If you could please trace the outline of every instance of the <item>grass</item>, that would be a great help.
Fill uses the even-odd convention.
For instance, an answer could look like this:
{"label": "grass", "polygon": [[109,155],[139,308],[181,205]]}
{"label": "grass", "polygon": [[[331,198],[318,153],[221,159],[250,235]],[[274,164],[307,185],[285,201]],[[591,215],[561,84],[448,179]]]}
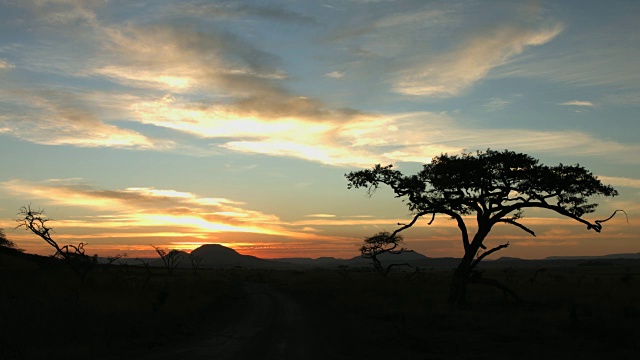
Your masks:
{"label": "grass", "polygon": [[392,272],[386,279],[364,269],[287,271],[249,270],[199,270],[197,274],[178,268],[171,276],[159,267],[148,272],[142,267],[118,265],[96,268],[83,284],[65,267],[36,257],[0,254],[0,359],[88,358],[123,358],[123,354],[135,355],[201,340],[233,321],[235,313],[242,311],[241,283],[245,281],[265,282],[299,302],[305,308],[313,333],[324,342],[336,359],[496,359],[517,357],[522,359],[635,358],[640,348],[640,275],[640,263],[599,266],[567,266],[555,268],[488,269],[483,276],[504,281],[524,299],[523,303],[506,302],[501,292],[493,288],[471,285],[468,296],[469,306],[459,309],[445,303],[452,271],[427,270],[422,277],[408,277],[410,273]]}
{"label": "grass", "polygon": [[151,275],[143,268],[128,266],[99,267],[93,270],[88,280],[81,284],[78,277],[61,264],[52,264],[42,259],[36,261],[0,257],[0,310],[2,315],[0,359],[45,359],[49,358],[86,359],[86,354],[92,354],[91,358],[111,358],[119,354],[140,352],[199,337],[208,331],[233,307],[233,283],[215,273],[210,273],[205,277],[194,276],[192,272],[179,272],[171,277],[162,273],[161,269],[153,269]]}
{"label": "grass", "polygon": [[[624,274],[640,272],[639,263],[635,269],[624,266],[612,266],[597,269],[577,266],[539,271],[535,282],[530,282],[537,269],[516,269],[509,279],[510,286],[524,299],[523,303],[506,302],[500,290],[478,285],[469,288],[469,304],[462,309],[452,307],[445,303],[452,271],[432,271],[423,279],[407,279],[408,273],[396,273],[387,279],[369,273],[353,272],[346,276],[319,271],[296,276],[283,275],[276,282],[284,291],[314,306],[317,321],[316,325],[320,333],[334,333],[334,341],[341,341],[343,358],[394,359],[410,358],[447,359],[497,359],[519,357],[524,359],[619,358],[635,359],[640,347],[640,278],[630,278]],[[484,275],[505,281],[504,269],[492,269]]]}

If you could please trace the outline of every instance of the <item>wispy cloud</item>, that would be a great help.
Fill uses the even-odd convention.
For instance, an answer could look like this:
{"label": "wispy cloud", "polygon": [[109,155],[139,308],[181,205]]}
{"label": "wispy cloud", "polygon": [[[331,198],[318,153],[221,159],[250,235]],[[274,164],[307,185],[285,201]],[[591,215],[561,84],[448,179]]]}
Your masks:
{"label": "wispy cloud", "polygon": [[585,101],[576,100],[572,101],[568,101],[560,103],[557,105],[565,106],[569,106],[588,107],[592,107],[595,105],[591,102],[589,101]]}
{"label": "wispy cloud", "polygon": [[272,5],[266,6],[242,4],[231,2],[222,2],[224,3],[205,4],[201,3],[191,4],[184,4],[179,7],[184,11],[200,17],[206,17],[213,16],[218,19],[221,18],[225,19],[230,18],[242,18],[253,17],[286,23],[301,24],[316,24],[317,22],[314,18],[280,7]]}
{"label": "wispy cloud", "polygon": [[[5,129],[4,133],[34,143],[49,145],[71,145],[81,147],[110,147],[144,149],[168,149],[174,146],[172,141],[151,138],[133,130],[125,129],[103,121],[96,113],[96,109],[88,104],[89,97],[62,90],[48,91],[24,91],[0,90],[0,101],[4,99],[12,103],[4,115],[0,117],[0,127]],[[10,110],[17,107],[15,111]]]}
{"label": "wispy cloud", "polygon": [[13,180],[0,183],[4,191],[15,196],[31,199],[37,199],[48,204],[88,208],[105,214],[98,218],[91,218],[83,225],[83,220],[76,219],[73,226],[84,228],[92,226],[103,229],[121,230],[124,225],[130,237],[136,237],[152,228],[179,230],[183,233],[201,237],[211,233],[228,232],[267,234],[289,237],[307,238],[308,234],[299,231],[292,227],[287,228],[277,216],[247,209],[244,203],[222,198],[201,197],[193,193],[167,189],[141,188],[130,188],[119,190],[99,190],[75,180],[66,181],[58,180],[35,182],[20,180]]}
{"label": "wispy cloud", "polygon": [[469,38],[459,47],[441,55],[431,58],[421,59],[420,63],[404,71],[396,80],[394,86],[395,91],[408,95],[434,97],[449,97],[459,95],[478,81],[486,77],[489,72],[494,68],[504,64],[516,56],[524,52],[527,47],[542,45],[550,41],[563,30],[560,24],[540,29],[530,29],[513,26],[502,26],[490,31],[477,34]]}
{"label": "wispy cloud", "polygon": [[609,141],[578,131],[542,131],[522,129],[471,129],[457,125],[450,117],[431,113],[412,113],[374,118],[364,118],[360,121],[354,121],[346,126],[337,126],[329,132],[333,137],[323,140],[322,134],[305,133],[307,141],[317,136],[317,142],[301,144],[300,140],[284,139],[280,140],[270,139],[227,143],[223,146],[236,151],[302,158],[331,165],[343,165],[366,166],[377,163],[408,162],[428,163],[431,158],[444,152],[456,153],[466,149],[503,148],[526,152],[558,154],[573,157],[595,156],[622,163],[636,163],[640,161],[634,157],[618,157],[617,153],[636,153],[640,151],[640,146],[636,144],[626,144]]}
{"label": "wispy cloud", "polygon": [[330,214],[309,214],[305,216],[307,217],[318,218],[332,218],[336,217],[336,215]]}
{"label": "wispy cloud", "polygon": [[640,189],[640,179],[622,177],[602,176],[597,176],[604,184],[609,184],[615,187],[626,187]]}
{"label": "wispy cloud", "polygon": [[607,87],[620,91],[629,91],[636,90],[640,77],[635,59],[640,55],[640,50],[635,46],[618,41],[590,42],[561,47],[552,54],[546,53],[532,54],[513,61],[495,71],[494,76],[502,78],[525,77],[543,79],[551,82],[593,87]]}
{"label": "wispy cloud", "polygon": [[338,71],[333,71],[326,74],[324,75],[327,77],[337,79],[342,78],[345,74],[344,72]]}
{"label": "wispy cloud", "polygon": [[95,25],[96,21],[95,9],[100,8],[108,2],[104,0],[64,0],[60,1],[54,0],[25,0],[19,2],[19,5],[32,10],[39,20],[48,24],[58,26],[71,26],[80,23],[87,23],[91,25]]}
{"label": "wispy cloud", "polygon": [[5,60],[1,59],[0,60],[0,70],[10,69],[16,66],[14,66],[14,65]]}
{"label": "wispy cloud", "polygon": [[504,99],[498,98],[492,98],[487,104],[483,105],[488,111],[498,111],[504,109],[506,106],[510,104],[510,101]]}

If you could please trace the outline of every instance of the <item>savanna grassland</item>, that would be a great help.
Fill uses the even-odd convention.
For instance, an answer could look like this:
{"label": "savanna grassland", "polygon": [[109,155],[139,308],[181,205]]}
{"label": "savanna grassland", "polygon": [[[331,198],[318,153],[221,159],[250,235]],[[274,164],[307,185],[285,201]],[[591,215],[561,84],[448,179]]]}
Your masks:
{"label": "savanna grassland", "polygon": [[635,358],[640,350],[640,262],[625,262],[566,264],[556,267],[498,267],[487,269],[482,276],[500,280],[516,291],[523,301],[518,304],[495,288],[470,286],[468,305],[462,308],[446,304],[452,270],[397,271],[383,277],[367,269],[252,270],[248,269],[189,270],[178,269],[170,276],[164,269],[114,264],[97,266],[83,281],[62,265],[45,258],[25,255],[0,254],[0,359],[43,359],[54,358],[77,359],[139,358],[202,342],[233,324],[248,305],[243,283],[259,283],[299,305],[310,332],[305,346],[319,347],[316,353],[335,359],[509,359]]}
{"label": "savanna grassland", "polygon": [[[501,291],[491,287],[475,286],[470,287],[469,302],[464,308],[453,308],[445,302],[453,270],[443,271],[426,271],[418,276],[409,277],[410,273],[396,273],[387,278],[381,278],[369,273],[348,273],[339,278],[334,274],[311,272],[288,277],[287,290],[315,307],[319,324],[328,333],[333,333],[342,350],[353,358],[372,359],[511,359],[515,357],[522,359],[624,358],[635,359],[640,348],[640,263],[635,265],[581,266],[550,268],[499,268],[488,270],[482,275],[502,280],[518,293],[524,301],[517,303],[504,297]],[[327,319],[333,319],[333,327],[328,326]]]}

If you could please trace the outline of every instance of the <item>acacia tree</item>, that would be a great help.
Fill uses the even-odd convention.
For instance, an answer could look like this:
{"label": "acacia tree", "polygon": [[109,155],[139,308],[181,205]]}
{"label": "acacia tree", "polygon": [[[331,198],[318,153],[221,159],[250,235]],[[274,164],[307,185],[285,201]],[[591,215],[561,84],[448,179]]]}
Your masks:
{"label": "acacia tree", "polygon": [[[481,260],[492,253],[507,247],[508,242],[487,250],[483,242],[496,224],[512,225],[534,236],[535,232],[520,222],[526,209],[536,208],[549,210],[584,224],[588,230],[601,231],[602,223],[612,218],[617,211],[607,219],[591,222],[583,218],[584,214],[592,213],[598,205],[589,201],[592,196],[600,195],[611,197],[618,195],[617,191],[609,185],[605,185],[589,171],[578,165],[566,165],[548,166],[540,164],[538,160],[528,155],[506,150],[501,152],[490,150],[454,155],[443,154],[434,158],[415,175],[406,176],[389,166],[376,165],[371,169],[356,171],[345,175],[349,182],[347,188],[367,188],[369,196],[382,184],[390,186],[397,197],[402,198],[414,215],[412,221],[396,231],[401,231],[412,226],[420,217],[431,216],[430,224],[434,221],[436,214],[443,214],[455,220],[461,233],[464,255],[454,274],[450,288],[449,302],[461,304],[465,302],[467,286],[470,282],[496,286],[508,292],[506,287],[494,280],[484,279],[474,270]],[[476,233],[470,237],[466,221],[476,221]]]}
{"label": "acacia tree", "polygon": [[382,231],[370,237],[365,237],[362,245],[360,248],[361,256],[372,260],[374,267],[379,274],[386,276],[394,266],[407,266],[410,264],[391,264],[384,268],[378,256],[385,253],[398,254],[405,252],[412,252],[404,247],[400,247],[403,241],[402,235],[398,234],[399,231],[392,233],[386,231]]}

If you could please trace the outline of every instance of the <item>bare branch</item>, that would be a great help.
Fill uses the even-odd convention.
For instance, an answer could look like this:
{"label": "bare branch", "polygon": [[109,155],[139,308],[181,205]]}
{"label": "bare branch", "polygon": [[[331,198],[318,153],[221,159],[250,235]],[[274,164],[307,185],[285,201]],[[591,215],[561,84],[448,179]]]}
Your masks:
{"label": "bare branch", "polygon": [[512,219],[500,219],[495,222],[500,222],[514,225],[514,226],[518,227],[528,233],[535,237],[537,235],[532,230],[525,226],[519,223]]}
{"label": "bare branch", "polygon": [[611,216],[606,219],[602,220],[597,220],[593,221],[597,224],[597,226],[603,227],[601,225],[601,223],[608,221],[614,217],[618,212],[620,212],[624,213],[626,220],[627,223],[629,223],[627,213],[623,210],[615,210],[612,214]]}
{"label": "bare branch", "polygon": [[[560,206],[554,205],[538,202],[530,202],[528,203],[516,204],[502,208],[501,212],[495,215],[494,214],[494,218],[501,218],[514,211],[521,210],[525,208],[542,208],[555,211],[559,214],[567,217],[587,225],[587,230],[593,230],[597,232],[601,232],[602,226],[600,223],[607,221],[613,217],[613,215],[607,219],[595,221],[595,224],[588,221],[568,211],[564,208]],[[615,213],[619,211],[622,211],[617,209]]]}
{"label": "bare branch", "polygon": [[493,253],[509,246],[509,243],[505,243],[507,244],[503,244],[484,252],[480,255],[478,257],[471,265],[470,268],[471,270],[475,268],[484,258],[492,254]]}
{"label": "bare branch", "polygon": [[402,224],[398,223],[398,225],[402,225],[403,226],[399,228],[394,231],[389,237],[391,238],[395,237],[398,233],[414,225],[419,218],[427,214],[432,213],[433,213],[432,220],[427,224],[431,225],[435,216],[435,212],[429,211],[425,212],[420,212],[416,214],[410,223],[406,224]]}

